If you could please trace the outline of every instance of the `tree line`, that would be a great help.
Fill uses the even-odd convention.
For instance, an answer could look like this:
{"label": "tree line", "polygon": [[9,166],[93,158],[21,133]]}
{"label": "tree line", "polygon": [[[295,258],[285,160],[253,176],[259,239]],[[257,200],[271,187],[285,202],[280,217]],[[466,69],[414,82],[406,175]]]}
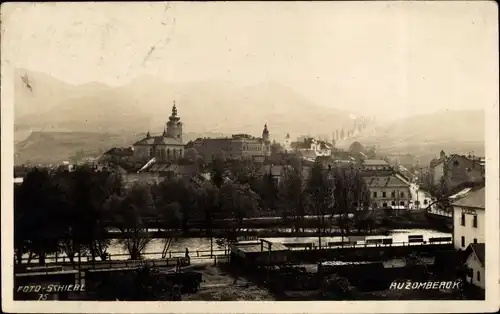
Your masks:
{"label": "tree line", "polygon": [[[131,259],[140,259],[151,238],[147,236],[148,221],[155,218],[161,230],[174,231],[180,238],[189,231],[195,221],[210,239],[217,220],[217,228],[225,228],[224,243],[236,241],[235,232],[242,228],[244,219],[250,217],[279,215],[295,231],[299,231],[306,215],[315,215],[319,221],[318,228],[320,234],[335,224],[347,237],[352,228],[371,230],[369,217],[357,213],[368,206],[370,193],[360,173],[354,168],[336,168],[326,169],[319,163],[315,163],[306,175],[300,161],[282,167],[279,177],[272,173],[259,174],[253,164],[243,162],[229,163],[222,160],[215,160],[211,165],[210,180],[195,180],[191,178],[168,175],[158,182],[137,182],[127,185],[123,176],[113,171],[98,172],[88,166],[77,166],[73,172],[65,172],[35,168],[26,175],[23,182],[14,189],[14,242],[16,262],[21,263],[22,257],[27,255],[29,260],[36,257],[44,265],[47,254],[64,253],[72,263],[83,254],[94,260],[107,260],[110,241],[107,236],[110,227],[125,235],[118,240]],[[165,239],[164,255],[174,240]],[[221,226],[221,219],[225,219]]]}

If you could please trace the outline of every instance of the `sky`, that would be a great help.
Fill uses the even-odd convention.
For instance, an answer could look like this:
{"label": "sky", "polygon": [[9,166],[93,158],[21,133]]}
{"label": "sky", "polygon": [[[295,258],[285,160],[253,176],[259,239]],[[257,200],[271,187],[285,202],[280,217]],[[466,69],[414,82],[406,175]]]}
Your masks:
{"label": "sky", "polygon": [[73,84],[100,82],[112,85],[122,85],[144,74],[156,76],[166,81],[230,80],[240,84],[248,84],[275,81],[290,87],[319,104],[384,119],[429,113],[442,110],[460,110],[484,108],[498,103],[498,12],[496,2],[479,1],[409,2],[263,2],[81,3],[2,3],[2,65],[9,70],[21,68],[44,73]]}

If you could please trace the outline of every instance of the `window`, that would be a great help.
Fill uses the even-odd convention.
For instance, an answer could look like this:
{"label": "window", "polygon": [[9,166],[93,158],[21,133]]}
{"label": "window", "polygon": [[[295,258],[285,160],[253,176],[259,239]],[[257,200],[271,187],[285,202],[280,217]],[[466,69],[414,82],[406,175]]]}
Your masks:
{"label": "window", "polygon": [[373,192],[373,197],[376,198],[377,198],[377,192]]}
{"label": "window", "polygon": [[479,282],[481,281],[480,271],[477,271],[476,275],[478,283]]}
{"label": "window", "polygon": [[382,192],[382,197],[385,198],[386,196],[386,192]]}
{"label": "window", "polygon": [[476,228],[477,228],[477,221],[478,223],[477,219],[477,215],[474,215],[473,218],[473,227]]}
{"label": "window", "polygon": [[400,195],[401,198],[404,198],[405,197],[405,193],[403,192],[401,192]]}
{"label": "window", "polygon": [[396,196],[396,192],[394,191],[391,192],[391,197],[395,198],[394,197]]}
{"label": "window", "polygon": [[395,206],[396,204],[395,200],[394,202],[393,200],[391,203],[392,206]]}
{"label": "window", "polygon": [[383,207],[387,207],[387,203],[384,202],[382,205]]}
{"label": "window", "polygon": [[473,241],[474,244],[477,244],[478,243],[477,238],[474,238]]}
{"label": "window", "polygon": [[463,212],[461,215],[461,226],[465,226],[465,215]]}
{"label": "window", "polygon": [[400,204],[400,206],[405,206],[405,202],[403,201],[401,201]]}
{"label": "window", "polygon": [[459,165],[459,162],[455,160],[453,163],[453,164],[455,167]]}
{"label": "window", "polygon": [[428,204],[428,200],[426,199],[425,198],[423,204],[426,205]]}
{"label": "window", "polygon": [[461,238],[461,247],[465,247],[465,238],[463,235]]}

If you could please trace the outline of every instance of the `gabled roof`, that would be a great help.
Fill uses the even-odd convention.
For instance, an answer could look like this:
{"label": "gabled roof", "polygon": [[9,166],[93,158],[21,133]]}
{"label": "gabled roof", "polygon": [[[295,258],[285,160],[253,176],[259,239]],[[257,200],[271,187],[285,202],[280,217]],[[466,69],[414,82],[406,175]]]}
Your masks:
{"label": "gabled roof", "polygon": [[465,160],[474,164],[477,165],[478,168],[486,166],[485,165],[485,159],[483,158],[475,158],[471,157],[469,158],[468,156],[456,154],[452,154],[447,158],[445,160],[445,165],[449,164],[452,160],[456,160],[459,159],[463,161]]}
{"label": "gabled roof", "polygon": [[471,243],[466,250],[466,255],[469,256],[470,256],[471,253],[474,253],[477,257],[482,267],[484,267],[485,263],[485,243]]}
{"label": "gabled roof", "polygon": [[197,167],[194,165],[189,165],[167,164],[155,164],[147,171],[152,172],[172,172],[178,175],[186,175],[193,174],[197,172]]}
{"label": "gabled roof", "polygon": [[438,159],[434,158],[436,159],[432,159],[430,163],[430,167],[433,168],[434,168],[445,161],[445,159]]}
{"label": "gabled roof", "polygon": [[482,187],[482,188],[470,191],[467,195],[461,198],[455,202],[454,201],[453,206],[469,208],[472,208],[485,209],[485,187]]}
{"label": "gabled roof", "polygon": [[364,161],[364,165],[369,166],[389,166],[389,164],[384,160],[371,159],[367,159]]}
{"label": "gabled roof", "polygon": [[160,136],[152,136],[150,137],[146,137],[134,143],[134,146],[139,145],[176,145],[183,146],[182,142],[176,139],[168,137]]}
{"label": "gabled roof", "polygon": [[405,182],[399,178],[393,175],[389,175],[391,176],[368,176],[363,178],[368,186],[369,187],[409,187],[409,185]]}
{"label": "gabled roof", "polygon": [[120,156],[124,157],[127,156],[133,156],[133,149],[129,147],[130,148],[125,148],[113,147],[104,153],[103,155]]}

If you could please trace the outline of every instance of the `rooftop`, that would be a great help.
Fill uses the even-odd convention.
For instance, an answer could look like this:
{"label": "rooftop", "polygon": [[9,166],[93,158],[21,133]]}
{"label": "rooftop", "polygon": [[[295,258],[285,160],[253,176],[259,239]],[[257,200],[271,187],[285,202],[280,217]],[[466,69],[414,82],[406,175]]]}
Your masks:
{"label": "rooftop", "polygon": [[189,165],[167,164],[155,164],[147,171],[152,172],[173,172],[177,174],[189,174],[196,173],[198,168],[194,165]]}
{"label": "rooftop", "polygon": [[462,198],[453,203],[453,205],[459,207],[472,208],[485,209],[485,187],[481,187],[483,188],[472,190],[469,192]]}
{"label": "rooftop", "polygon": [[159,136],[154,136],[146,137],[134,143],[134,147],[136,145],[176,145],[183,146],[182,142],[176,139],[168,137],[164,137],[163,135]]}
{"label": "rooftop", "polygon": [[393,175],[389,175],[391,176],[370,176],[364,177],[364,179],[366,183],[369,187],[408,187],[409,185],[408,183],[401,179]]}
{"label": "rooftop", "polygon": [[484,267],[485,263],[485,244],[483,243],[473,243],[471,244],[470,244],[468,250],[470,255],[473,251],[478,258],[482,266],[483,265]]}
{"label": "rooftop", "polygon": [[369,166],[389,166],[389,165],[385,160],[371,159],[367,159],[364,161],[364,165]]}
{"label": "rooftop", "polygon": [[131,147],[126,148],[118,147],[113,147],[104,153],[104,155],[121,156],[133,156],[134,151],[133,150]]}

